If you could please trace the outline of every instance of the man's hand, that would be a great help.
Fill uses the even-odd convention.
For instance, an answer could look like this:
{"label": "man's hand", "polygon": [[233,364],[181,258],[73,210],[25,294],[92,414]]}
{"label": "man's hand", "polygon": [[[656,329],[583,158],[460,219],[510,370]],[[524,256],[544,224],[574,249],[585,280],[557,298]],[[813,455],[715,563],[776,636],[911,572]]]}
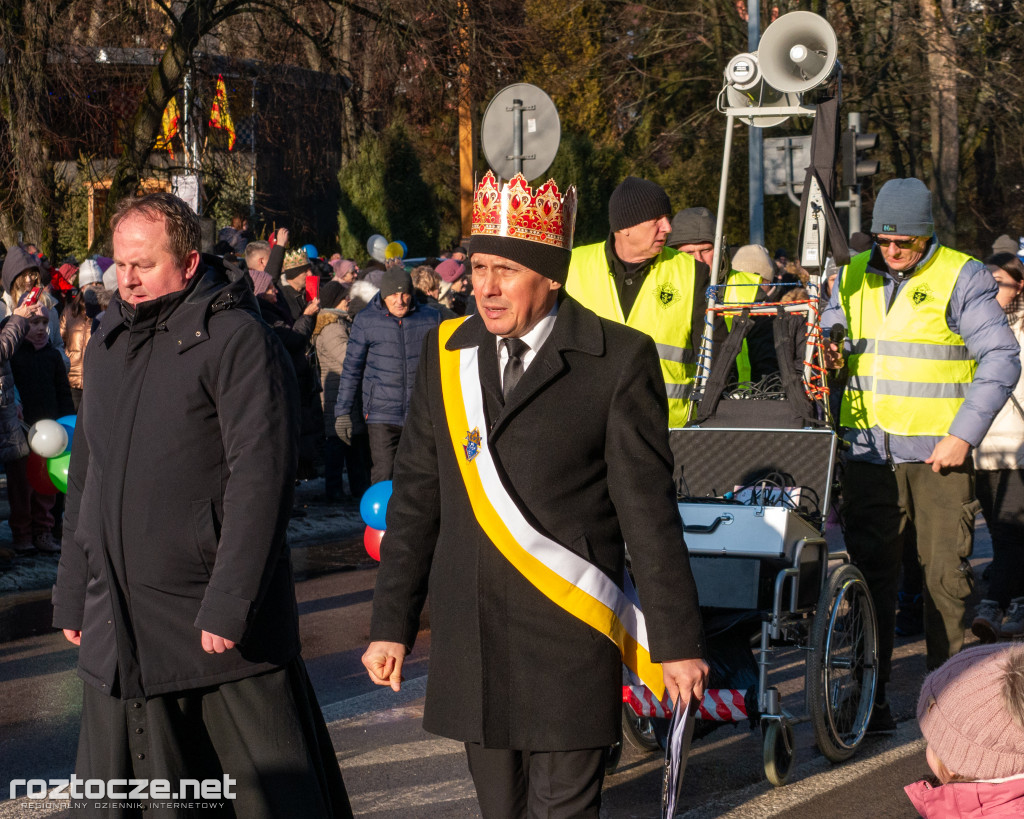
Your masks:
{"label": "man's hand", "polygon": [[75,646],[80,646],[82,630],[63,629],[63,633],[66,639]]}
{"label": "man's hand", "polygon": [[319,312],[320,308],[320,302],[319,298],[313,298],[306,306],[303,311],[303,315],[313,315]]}
{"label": "man's hand", "polygon": [[346,445],[351,445],[353,430],[353,425],[351,416],[346,414],[335,417],[335,432],[338,438]]}
{"label": "man's hand", "polygon": [[276,235],[276,244],[287,248],[290,234],[288,229],[282,227],[277,230]]}
{"label": "man's hand", "polygon": [[667,693],[673,703],[677,706],[681,703],[685,706],[693,699],[702,700],[709,673],[709,666],[703,659],[695,658],[666,662],[662,664],[664,681]]}
{"label": "man's hand", "polygon": [[932,470],[937,473],[946,468],[955,468],[963,465],[969,455],[970,447],[969,443],[953,435],[947,435],[936,444],[930,456],[925,462],[932,465]]}
{"label": "man's hand", "polygon": [[232,649],[236,646],[235,642],[210,633],[203,629],[201,638],[203,650],[209,654],[215,653],[220,654]]}
{"label": "man's hand", "polygon": [[375,641],[370,644],[362,657],[362,661],[372,681],[377,685],[389,685],[396,692],[400,691],[402,678],[401,673],[407,648],[401,643],[384,641]]}
{"label": "man's hand", "polygon": [[42,314],[43,306],[37,302],[30,304],[22,304],[14,308],[13,314],[27,319],[31,319],[34,316]]}

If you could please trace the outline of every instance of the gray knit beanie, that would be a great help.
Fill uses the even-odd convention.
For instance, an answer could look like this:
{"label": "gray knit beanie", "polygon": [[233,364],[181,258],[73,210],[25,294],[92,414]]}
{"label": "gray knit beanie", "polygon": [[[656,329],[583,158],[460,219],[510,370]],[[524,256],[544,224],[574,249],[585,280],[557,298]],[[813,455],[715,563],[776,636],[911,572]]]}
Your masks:
{"label": "gray knit beanie", "polygon": [[694,207],[677,212],[672,220],[672,228],[667,244],[671,247],[676,247],[680,245],[700,244],[707,243],[714,244],[715,240],[716,220],[715,215],[708,209],[704,207]]}
{"label": "gray knit beanie", "polygon": [[382,299],[398,293],[404,293],[411,294],[413,291],[413,287],[410,274],[402,267],[398,266],[392,266],[386,270],[381,278],[380,287],[380,291]]}
{"label": "gray knit beanie", "polygon": [[875,200],[872,219],[872,232],[876,234],[890,234],[912,236],[932,236],[934,232],[931,192],[921,180],[915,178],[891,179],[883,185]]}
{"label": "gray knit beanie", "polygon": [[609,201],[609,221],[612,233],[629,228],[644,222],[660,218],[671,213],[671,205],[668,195],[660,186],[653,182],[636,177],[631,176],[624,179],[613,192]]}
{"label": "gray knit beanie", "polygon": [[[1019,242],[1014,240],[1007,234],[1003,234],[996,239],[992,246],[992,254],[1007,253],[1018,255],[1021,249]],[[79,275],[81,278],[81,269]]]}
{"label": "gray knit beanie", "polygon": [[971,647],[955,655],[925,679],[917,706],[917,715],[920,728],[930,747],[949,771],[969,780],[989,780],[1024,774],[1024,647],[996,643]]}

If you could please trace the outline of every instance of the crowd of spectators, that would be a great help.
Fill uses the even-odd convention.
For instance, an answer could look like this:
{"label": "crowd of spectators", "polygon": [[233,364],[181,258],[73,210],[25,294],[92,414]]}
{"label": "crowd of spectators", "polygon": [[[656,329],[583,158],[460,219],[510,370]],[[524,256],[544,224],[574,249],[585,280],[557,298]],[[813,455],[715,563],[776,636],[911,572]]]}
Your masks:
{"label": "crowd of spectators", "polygon": [[[288,351],[301,392],[300,479],[323,480],[323,501],[358,500],[372,482],[390,478],[391,462],[405,418],[423,334],[442,320],[474,311],[466,249],[459,246],[432,258],[361,265],[336,253],[327,259],[308,255],[309,246],[293,247],[289,230],[281,227],[261,240],[241,216],[219,231],[215,245],[202,255],[205,264],[223,267],[230,277],[248,277],[265,320]],[[34,421],[76,414],[84,386],[84,353],[96,326],[118,290],[116,268],[111,258],[97,255],[78,263],[73,257],[54,267],[32,242],[1,249],[3,294],[0,305],[0,449],[11,508],[12,549],[0,549],[0,568],[21,554],[59,553],[63,495],[42,493],[33,488],[27,433]]]}

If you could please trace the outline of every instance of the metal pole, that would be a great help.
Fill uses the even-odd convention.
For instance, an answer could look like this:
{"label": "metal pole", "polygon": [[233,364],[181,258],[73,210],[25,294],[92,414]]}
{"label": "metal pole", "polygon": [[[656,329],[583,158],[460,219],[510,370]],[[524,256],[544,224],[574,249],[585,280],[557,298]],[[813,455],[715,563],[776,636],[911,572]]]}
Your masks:
{"label": "metal pole", "polygon": [[[728,114],[727,119],[719,197],[717,211],[714,249],[707,306],[708,311],[714,307],[717,300],[715,287],[718,283],[718,274],[724,249],[723,244],[724,221],[732,140],[735,120],[733,114]],[[703,392],[704,384],[708,376],[712,342],[712,334],[706,324],[702,336],[695,387],[694,400]]]}
{"label": "metal pole", "polygon": [[514,98],[512,107],[513,115],[513,164],[515,173],[522,173],[523,167],[523,135],[522,131],[523,119],[523,101]]}
{"label": "metal pole", "polygon": [[250,189],[249,194],[250,217],[254,217],[256,213],[255,204],[256,164],[256,121],[255,112],[256,80],[253,76],[252,83],[250,114],[251,163]]}
{"label": "metal pole", "polygon": [[193,166],[191,135],[192,131],[191,113],[192,97],[192,75],[191,66],[189,66],[184,79],[183,111],[184,121],[184,134],[183,145],[185,154],[186,166],[186,172],[191,173]]}
{"label": "metal pole", "polygon": [[[750,126],[748,130],[748,171],[749,181],[748,198],[749,220],[749,241],[753,244],[765,245],[764,206],[763,132],[761,128]],[[758,48],[760,37],[760,2],[747,3],[748,15],[748,51],[755,52]]]}
{"label": "metal pole", "polygon": [[[856,143],[854,143],[854,155],[853,159],[854,173],[854,180],[847,180],[849,205],[849,236],[861,231],[861,207],[860,186],[856,176],[856,163],[857,156]],[[848,128],[856,134],[860,132],[861,124],[859,112],[849,112],[848,117]]]}

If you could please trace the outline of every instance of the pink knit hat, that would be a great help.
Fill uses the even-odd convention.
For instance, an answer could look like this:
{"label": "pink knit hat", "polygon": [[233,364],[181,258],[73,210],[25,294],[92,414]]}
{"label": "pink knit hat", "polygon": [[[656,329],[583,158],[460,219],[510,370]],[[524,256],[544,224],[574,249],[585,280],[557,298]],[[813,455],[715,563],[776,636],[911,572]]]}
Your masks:
{"label": "pink knit hat", "polygon": [[[997,643],[972,647],[958,653],[925,679],[918,704],[917,716],[921,730],[929,745],[949,771],[970,780],[990,780],[1024,774],[1024,727],[1022,723],[1024,688],[1024,648]],[[1012,699],[1018,701],[1014,713],[1009,712],[1006,704]]]}

